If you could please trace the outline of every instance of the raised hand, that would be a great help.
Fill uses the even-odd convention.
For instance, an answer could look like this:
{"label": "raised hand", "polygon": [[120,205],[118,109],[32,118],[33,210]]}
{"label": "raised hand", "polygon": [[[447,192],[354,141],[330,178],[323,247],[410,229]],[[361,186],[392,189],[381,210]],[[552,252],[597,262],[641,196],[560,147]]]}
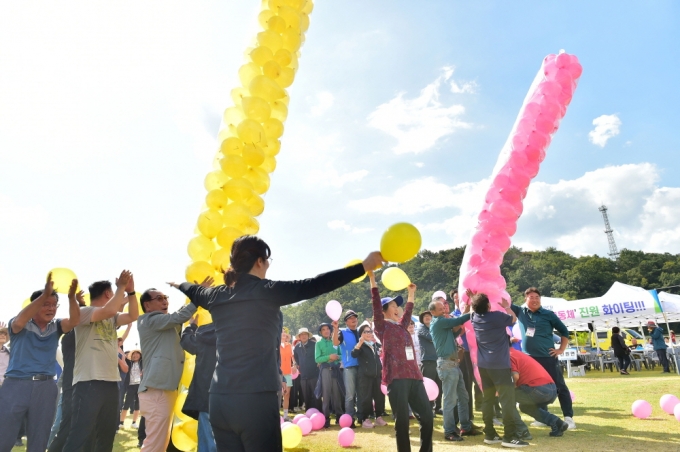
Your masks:
{"label": "raised hand", "polygon": [[500,304],[504,309],[508,309],[511,305],[510,301],[504,298],[502,298],[502,300]]}
{"label": "raised hand", "polygon": [[411,296],[415,294],[417,286],[413,283],[412,283],[407,286],[409,296]]}
{"label": "raised hand", "polygon": [[172,287],[177,289],[178,287],[179,289],[179,284],[172,282],[167,282],[168,285]]}
{"label": "raised hand", "polygon": [[44,289],[44,293],[49,296],[53,293],[54,289],[54,283],[52,279],[52,272],[49,272],[47,278],[46,283]]}
{"label": "raised hand", "polygon": [[70,286],[68,294],[68,297],[70,300],[76,298],[76,291],[78,287],[78,281],[77,279],[73,279]]}
{"label": "raised hand", "polygon": [[[212,287],[215,281],[213,277],[209,276],[208,276],[199,284],[203,287],[207,288]],[[194,283],[198,284],[195,280]]]}
{"label": "raised hand", "polygon": [[130,280],[131,276],[131,272],[127,270],[123,270],[118,278],[116,278],[116,287],[125,289],[127,286]]}
{"label": "raised hand", "polygon": [[363,262],[364,269],[368,272],[379,268],[383,265],[385,261],[380,252],[374,251],[369,254]]}
{"label": "raised hand", "polygon": [[132,273],[130,271],[129,276],[129,280],[125,288],[125,291],[128,293],[133,292],[135,291],[134,286],[134,277]]}
{"label": "raised hand", "polygon": [[333,325],[334,331],[337,330],[338,326],[338,321],[336,320],[334,321],[332,321],[331,323],[332,327]]}

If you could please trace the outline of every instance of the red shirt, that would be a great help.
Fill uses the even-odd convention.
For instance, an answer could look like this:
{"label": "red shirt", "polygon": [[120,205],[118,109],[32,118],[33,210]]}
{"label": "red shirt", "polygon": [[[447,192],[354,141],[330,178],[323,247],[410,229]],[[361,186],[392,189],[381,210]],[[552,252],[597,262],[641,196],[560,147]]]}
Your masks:
{"label": "red shirt", "polygon": [[535,387],[545,385],[550,383],[554,383],[547,371],[534,359],[524,353],[513,348],[510,349],[511,372],[519,372],[519,380],[516,384],[516,386],[526,385],[530,387]]}
{"label": "red shirt", "polygon": [[[422,380],[423,376],[418,367],[415,357],[415,350],[411,336],[407,329],[410,323],[414,303],[406,303],[401,323],[397,324],[385,320],[378,288],[372,288],[372,301],[374,320],[374,330],[382,344],[382,360],[383,364],[382,379],[383,384],[388,385],[395,379],[409,379]],[[411,347],[414,353],[412,361],[406,358],[406,347]]]}

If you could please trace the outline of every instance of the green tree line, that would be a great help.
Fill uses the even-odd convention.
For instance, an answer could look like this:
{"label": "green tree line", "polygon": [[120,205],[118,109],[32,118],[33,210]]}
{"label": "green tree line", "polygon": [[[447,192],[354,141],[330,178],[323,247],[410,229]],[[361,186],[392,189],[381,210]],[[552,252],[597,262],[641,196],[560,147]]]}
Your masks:
{"label": "green tree line", "polygon": [[[650,253],[623,249],[617,261],[595,255],[576,257],[551,247],[543,251],[523,251],[513,246],[505,255],[501,271],[507,282],[507,290],[515,304],[523,303],[523,291],[530,286],[536,286],[544,296],[557,297],[573,300],[601,296],[608,290],[615,281],[648,289],[663,287],[680,284],[680,254]],[[447,292],[458,286],[459,273],[465,247],[435,252],[424,250],[413,259],[400,266],[417,286],[414,314],[426,310],[433,292],[439,290]],[[368,278],[361,282],[345,286],[322,296],[283,308],[284,325],[294,332],[305,326],[315,334],[320,323],[330,321],[325,312],[325,306],[328,301],[334,299],[340,302],[344,310],[351,309],[357,312],[361,321],[372,316]],[[398,293],[387,290],[379,283],[381,296],[407,295],[405,291]]]}

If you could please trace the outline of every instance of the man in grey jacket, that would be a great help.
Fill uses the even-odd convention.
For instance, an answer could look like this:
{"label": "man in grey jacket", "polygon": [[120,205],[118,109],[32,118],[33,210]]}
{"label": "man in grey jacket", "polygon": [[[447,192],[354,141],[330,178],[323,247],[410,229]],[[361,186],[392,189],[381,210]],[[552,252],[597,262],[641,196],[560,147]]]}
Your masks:
{"label": "man in grey jacket", "polygon": [[145,291],[140,298],[144,314],[139,317],[137,326],[140,339],[142,354],[145,358],[143,375],[139,388],[140,412],[145,419],[146,435],[142,449],[146,452],[164,452],[169,444],[171,423],[173,416],[173,409],[177,396],[177,391],[184,364],[184,352],[180,344],[180,333],[182,324],[190,319],[196,311],[196,305],[189,303],[174,313],[168,315],[168,296],[153,288]]}

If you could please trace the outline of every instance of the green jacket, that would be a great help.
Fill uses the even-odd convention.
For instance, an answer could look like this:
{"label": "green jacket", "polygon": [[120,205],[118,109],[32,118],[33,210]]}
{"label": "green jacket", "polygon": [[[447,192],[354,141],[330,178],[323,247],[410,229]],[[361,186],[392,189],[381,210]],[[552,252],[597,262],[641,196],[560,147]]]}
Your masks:
{"label": "green jacket", "polygon": [[333,346],[331,339],[322,338],[321,340],[316,343],[315,352],[315,359],[316,363],[328,363],[334,365],[339,365],[342,360],[339,359],[331,363],[329,363],[329,359],[331,354],[336,354],[340,357],[340,352],[339,347]]}

